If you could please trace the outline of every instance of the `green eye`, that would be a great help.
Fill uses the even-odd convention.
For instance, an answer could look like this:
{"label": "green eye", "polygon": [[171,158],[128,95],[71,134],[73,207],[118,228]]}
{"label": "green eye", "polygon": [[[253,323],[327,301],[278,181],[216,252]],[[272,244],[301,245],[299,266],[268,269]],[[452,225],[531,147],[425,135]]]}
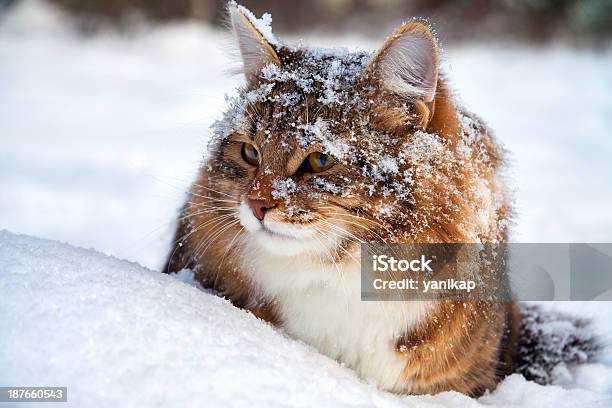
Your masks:
{"label": "green eye", "polygon": [[259,153],[255,146],[253,144],[247,143],[243,143],[241,153],[244,160],[248,163],[254,166],[259,166]]}
{"label": "green eye", "polygon": [[308,155],[306,159],[308,170],[314,173],[318,173],[327,170],[333,166],[337,162],[332,156],[319,152],[315,152]]}

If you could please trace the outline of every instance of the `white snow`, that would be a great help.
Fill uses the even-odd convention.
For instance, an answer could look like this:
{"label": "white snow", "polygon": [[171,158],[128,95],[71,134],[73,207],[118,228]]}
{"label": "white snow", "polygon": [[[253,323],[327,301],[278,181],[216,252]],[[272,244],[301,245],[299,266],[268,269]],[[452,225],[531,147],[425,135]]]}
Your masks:
{"label": "white snow", "polygon": [[[243,310],[237,309],[225,300],[196,288],[185,270],[180,273],[181,279],[159,273],[130,262],[60,243],[0,231],[0,368],[0,385],[68,385],[68,404],[60,403],[54,406],[95,407],[176,407],[197,406],[242,407],[326,406],[349,407],[474,407],[495,406],[522,407],[545,406],[561,407],[606,405],[612,402],[609,388],[598,391],[568,390],[555,386],[543,387],[515,375],[508,378],[491,394],[475,400],[453,391],[431,396],[399,396],[379,391],[374,386],[359,381],[353,372],[302,344],[287,337]],[[595,366],[594,374],[611,376],[609,367]]]}
{"label": "white snow", "polygon": [[269,13],[264,13],[261,18],[257,18],[250,10],[243,6],[239,5],[234,1],[228,2],[232,6],[237,6],[240,11],[244,14],[266,40],[271,44],[277,44],[277,41],[272,31],[272,15]]}
{"label": "white snow", "polygon": [[[226,35],[205,26],[189,23],[153,27],[141,26],[128,35],[106,32],[88,37],[76,36],[63,15],[39,2],[27,0],[0,20],[0,228],[78,245],[157,269],[163,263],[178,208],[203,156],[212,124],[226,107],[225,93],[230,93],[243,78],[225,75],[230,62],[225,53]],[[252,403],[258,406],[469,406],[612,406],[612,352],[608,351],[601,362],[573,371],[562,386],[543,387],[514,376],[507,379],[491,394],[475,401],[454,392],[422,397],[396,397],[359,382],[351,372],[221,300],[199,290],[187,270],[176,279],[99,253],[3,232],[0,242],[0,385],[68,385],[70,406],[241,406]],[[612,47],[599,51],[558,46],[534,48],[510,44],[503,47],[467,45],[446,50],[444,68],[465,105],[487,121],[511,153],[518,212],[514,240],[524,242],[612,242],[612,182],[612,120]],[[573,303],[546,305],[592,317],[603,334],[610,335],[612,303]],[[314,38],[304,42],[374,49],[384,41],[354,37]]]}
{"label": "white snow", "polygon": [[3,192],[0,196],[0,226],[11,230],[74,243],[133,260],[152,267],[159,267],[171,238],[174,215],[206,149],[206,139],[211,124],[226,107],[224,93],[233,88],[240,78],[224,75],[229,62],[224,50],[225,36],[207,27],[193,24],[170,25],[157,29],[142,28],[131,37],[109,32],[86,40],[71,33],[70,26],[40,3],[28,1],[0,21],[0,180]]}
{"label": "white snow", "polygon": [[287,199],[291,194],[295,192],[296,185],[293,179],[288,178],[284,180],[277,180],[273,182],[272,187],[273,188],[272,192],[272,196],[276,199]]}

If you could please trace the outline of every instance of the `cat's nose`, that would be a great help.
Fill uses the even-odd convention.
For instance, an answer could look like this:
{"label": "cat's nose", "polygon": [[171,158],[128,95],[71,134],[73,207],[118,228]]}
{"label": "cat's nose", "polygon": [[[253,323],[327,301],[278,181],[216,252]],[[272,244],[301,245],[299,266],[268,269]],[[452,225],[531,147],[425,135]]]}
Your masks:
{"label": "cat's nose", "polygon": [[266,211],[272,208],[276,207],[276,203],[269,200],[249,199],[248,203],[253,213],[258,220],[263,220],[265,215]]}

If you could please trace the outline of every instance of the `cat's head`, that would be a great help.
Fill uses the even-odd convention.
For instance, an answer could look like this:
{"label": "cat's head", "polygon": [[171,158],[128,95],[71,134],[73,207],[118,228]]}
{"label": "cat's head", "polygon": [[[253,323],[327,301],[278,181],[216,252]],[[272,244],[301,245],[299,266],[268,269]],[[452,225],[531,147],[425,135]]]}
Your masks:
{"label": "cat's head", "polygon": [[258,21],[246,8],[231,3],[229,7],[232,28],[240,50],[246,87],[233,99],[223,119],[216,124],[207,171],[209,186],[234,200],[238,217],[248,236],[266,250],[290,256],[306,252],[345,251],[349,245],[363,241],[417,241],[433,221],[429,215],[440,210],[434,206],[437,201],[444,201],[446,192],[440,175],[453,159],[440,136],[425,132],[433,115],[439,83],[438,79],[439,51],[435,37],[427,25],[419,21],[405,23],[391,35],[376,53],[336,51],[287,46],[274,39],[264,18]]}

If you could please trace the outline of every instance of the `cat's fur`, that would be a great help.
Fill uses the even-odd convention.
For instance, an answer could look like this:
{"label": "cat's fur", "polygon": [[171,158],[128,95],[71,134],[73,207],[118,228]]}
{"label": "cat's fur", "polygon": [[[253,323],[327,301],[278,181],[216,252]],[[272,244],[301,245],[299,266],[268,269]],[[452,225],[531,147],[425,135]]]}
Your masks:
{"label": "cat's fur", "polygon": [[[207,287],[355,370],[363,378],[376,382],[380,388],[401,393],[432,393],[451,389],[474,396],[494,387],[501,377],[512,370],[520,316],[513,302],[461,302],[449,301],[361,302],[360,293],[359,243],[363,241],[425,243],[504,242],[512,213],[503,182],[503,152],[483,122],[457,104],[439,70],[439,52],[436,39],[426,24],[415,20],[402,25],[375,54],[322,51],[288,47],[273,39],[248,11],[232,2],[229,7],[232,26],[240,47],[247,84],[216,126],[207,158],[184,206],[166,272],[190,268],[203,286]],[[317,175],[304,170],[303,163],[308,154],[318,151],[334,156],[338,164]],[[257,146],[261,160],[259,167],[248,164],[240,153],[244,142]],[[261,222],[248,205],[250,199],[265,202],[270,208]]]}

